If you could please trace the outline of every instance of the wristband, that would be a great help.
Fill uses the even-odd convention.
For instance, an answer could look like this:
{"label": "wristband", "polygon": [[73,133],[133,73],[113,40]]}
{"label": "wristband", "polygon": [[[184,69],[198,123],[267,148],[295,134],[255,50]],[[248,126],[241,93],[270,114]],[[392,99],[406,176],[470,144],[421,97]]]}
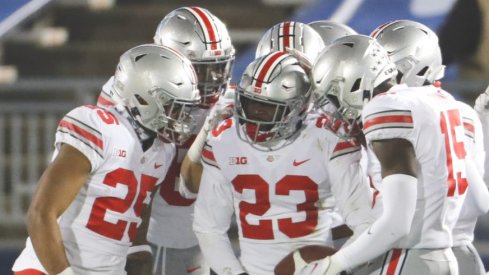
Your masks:
{"label": "wristband", "polygon": [[202,150],[205,144],[206,139],[208,132],[205,128],[205,125],[199,132],[191,146],[187,152],[187,155],[190,160],[195,163],[200,163],[201,156],[202,154]]}
{"label": "wristband", "polygon": [[151,254],[153,254],[150,245],[146,244],[142,244],[144,245],[138,245],[129,247],[127,254],[132,254],[140,252],[147,252]]}
{"label": "wristband", "polygon": [[75,275],[75,274],[72,268],[71,267],[67,267],[67,268],[62,271],[63,272],[56,274],[59,275]]}

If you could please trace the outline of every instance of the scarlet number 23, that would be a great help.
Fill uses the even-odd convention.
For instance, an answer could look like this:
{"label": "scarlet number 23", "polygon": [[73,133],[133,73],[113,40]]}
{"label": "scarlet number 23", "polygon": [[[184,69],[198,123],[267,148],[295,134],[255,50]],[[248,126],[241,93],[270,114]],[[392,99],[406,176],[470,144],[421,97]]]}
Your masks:
{"label": "scarlet number 23", "polygon": [[[295,238],[305,236],[313,232],[318,224],[318,210],[315,203],[319,200],[317,185],[309,177],[301,176],[287,175],[277,182],[274,191],[276,195],[289,196],[291,191],[304,191],[305,195],[305,202],[296,205],[296,212],[305,212],[305,220],[300,222],[293,222],[291,218],[286,218],[278,219],[278,229],[290,238]],[[268,183],[258,175],[239,175],[231,181],[237,193],[241,193],[246,189],[255,191],[256,203],[249,203],[242,200],[239,205],[239,217],[241,224],[243,237],[251,239],[268,240],[274,239],[274,234],[272,226],[272,220],[268,219],[263,219],[259,221],[258,225],[251,225],[246,220],[247,215],[263,216],[271,207]]]}

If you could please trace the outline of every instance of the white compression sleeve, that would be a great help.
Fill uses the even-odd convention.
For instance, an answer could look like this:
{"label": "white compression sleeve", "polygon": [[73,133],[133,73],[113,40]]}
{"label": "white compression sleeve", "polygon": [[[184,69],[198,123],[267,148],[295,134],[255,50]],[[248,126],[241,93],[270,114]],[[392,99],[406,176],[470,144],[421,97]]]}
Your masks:
{"label": "white compression sleeve", "polygon": [[[200,163],[200,159],[202,154],[202,150],[205,144],[206,139],[208,132],[207,126],[203,126],[205,127],[202,127],[191,146],[187,152],[187,155],[190,160],[195,163]],[[207,121],[204,123],[208,123]]]}
{"label": "white compression sleeve", "polygon": [[344,264],[344,269],[347,270],[366,262],[390,250],[397,241],[409,233],[414,215],[416,206],[417,194],[417,178],[408,175],[400,174],[386,176],[382,181],[383,187],[383,213],[378,219],[353,242],[347,245],[332,256],[336,262],[340,262]]}
{"label": "white compression sleeve", "polygon": [[60,273],[56,274],[59,275],[76,275],[71,267],[68,267]]}

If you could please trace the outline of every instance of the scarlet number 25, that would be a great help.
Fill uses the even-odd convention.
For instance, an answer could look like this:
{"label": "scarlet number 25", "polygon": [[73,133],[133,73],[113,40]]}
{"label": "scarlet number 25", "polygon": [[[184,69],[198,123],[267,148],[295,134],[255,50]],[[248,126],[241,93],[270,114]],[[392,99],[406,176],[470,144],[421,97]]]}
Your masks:
{"label": "scarlet number 25", "polygon": [[145,207],[144,201],[153,189],[157,182],[157,178],[146,175],[141,175],[140,189],[138,194],[138,181],[135,176],[133,171],[121,168],[119,168],[105,175],[103,183],[108,186],[115,187],[119,184],[126,185],[128,189],[126,197],[122,199],[111,197],[100,197],[95,200],[86,226],[91,230],[106,237],[117,240],[122,240],[127,227],[129,226],[128,234],[130,242],[134,240],[137,230],[137,223],[128,221],[121,219],[115,223],[107,222],[104,218],[108,210],[114,212],[124,214],[131,206],[135,199],[136,201],[133,207],[136,216],[140,217]]}
{"label": "scarlet number 25", "polygon": [[[278,229],[290,238],[295,238],[305,236],[313,232],[318,224],[318,210],[315,204],[319,198],[317,185],[308,176],[301,176],[287,175],[277,182],[275,186],[275,195],[289,196],[290,192],[296,190],[305,192],[305,202],[296,205],[297,212],[305,212],[306,216],[305,220],[300,222],[293,222],[291,218],[286,218],[278,219]],[[258,225],[251,225],[246,220],[246,216],[250,214],[261,216],[265,214],[271,207],[268,183],[258,175],[239,175],[231,181],[237,193],[242,193],[244,189],[255,190],[256,203],[249,203],[242,200],[239,204],[239,216],[241,223],[243,237],[251,239],[268,240],[274,239],[274,234],[272,226],[272,220],[268,219],[263,219],[259,221]]]}

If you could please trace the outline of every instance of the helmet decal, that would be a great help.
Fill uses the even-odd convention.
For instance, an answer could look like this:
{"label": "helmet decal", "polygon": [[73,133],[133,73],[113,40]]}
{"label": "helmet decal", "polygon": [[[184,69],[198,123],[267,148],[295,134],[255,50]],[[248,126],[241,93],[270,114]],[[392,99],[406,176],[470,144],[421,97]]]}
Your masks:
{"label": "helmet decal", "polygon": [[204,35],[205,43],[207,48],[211,50],[217,50],[219,46],[221,48],[219,35],[220,35],[214,21],[211,19],[212,17],[208,12],[198,7],[190,7],[188,9],[200,24],[199,24],[202,28]]}
{"label": "helmet decal", "polygon": [[262,60],[260,65],[257,68],[253,75],[253,79],[252,84],[255,88],[255,92],[261,93],[262,84],[269,81],[270,77],[277,64],[279,64],[282,60],[288,56],[285,52],[274,52]]}
{"label": "helmet decal", "polygon": [[295,48],[295,30],[296,22],[291,21],[287,21],[282,23],[279,25],[278,40],[277,38],[278,44],[278,48],[280,51],[284,51],[288,48]]}

